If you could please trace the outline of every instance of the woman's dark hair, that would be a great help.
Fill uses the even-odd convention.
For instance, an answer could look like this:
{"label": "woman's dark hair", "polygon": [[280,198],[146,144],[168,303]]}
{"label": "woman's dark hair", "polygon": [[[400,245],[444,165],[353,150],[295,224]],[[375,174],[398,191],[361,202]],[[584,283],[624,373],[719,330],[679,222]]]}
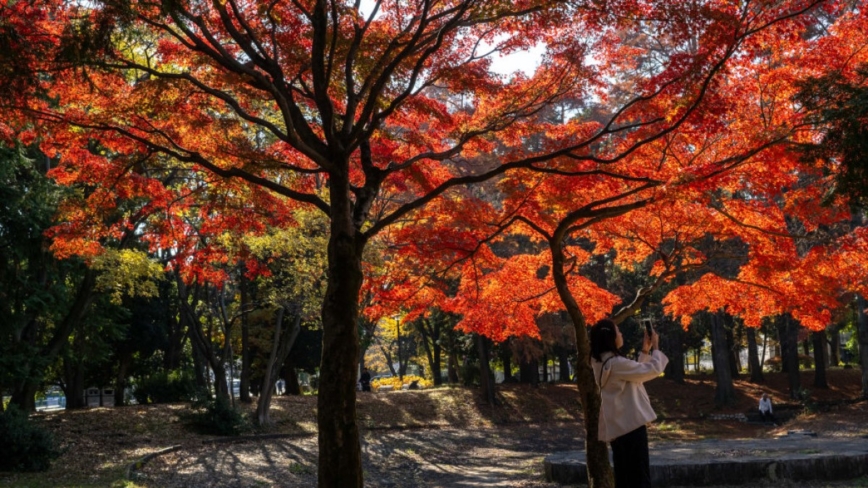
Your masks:
{"label": "woman's dark hair", "polygon": [[602,319],[592,326],[589,334],[591,353],[592,358],[598,361],[602,361],[602,353],[610,352],[620,356],[616,343],[617,338],[616,325],[611,319]]}

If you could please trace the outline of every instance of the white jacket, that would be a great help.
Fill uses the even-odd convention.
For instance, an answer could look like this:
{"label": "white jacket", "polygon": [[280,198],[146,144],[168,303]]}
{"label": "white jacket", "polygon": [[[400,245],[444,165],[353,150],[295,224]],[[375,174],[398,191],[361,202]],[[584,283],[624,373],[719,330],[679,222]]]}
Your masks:
{"label": "white jacket", "polygon": [[597,383],[600,387],[602,400],[598,433],[599,440],[608,442],[656,419],[643,383],[660,375],[668,363],[668,359],[660,350],[656,350],[650,355],[640,353],[639,362],[609,353],[603,353],[601,362],[592,359],[592,366]]}

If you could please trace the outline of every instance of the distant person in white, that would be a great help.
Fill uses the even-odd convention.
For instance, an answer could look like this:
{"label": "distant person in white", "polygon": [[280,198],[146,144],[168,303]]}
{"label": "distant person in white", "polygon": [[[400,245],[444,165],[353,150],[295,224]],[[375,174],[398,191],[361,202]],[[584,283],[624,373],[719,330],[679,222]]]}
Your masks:
{"label": "distant person in white", "polygon": [[658,348],[659,337],[655,330],[645,331],[641,354],[638,361],[630,360],[619,353],[624,341],[619,329],[612,320],[604,319],[595,324],[590,330],[591,362],[597,383],[600,387],[602,403],[599,422],[598,437],[601,441],[610,442],[613,454],[615,483],[615,488],[647,488],[651,487],[649,451],[646,424],[656,419],[643,383],[659,376],[667,365],[668,359]]}
{"label": "distant person in white", "polygon": [[763,393],[760,399],[759,404],[759,409],[761,416],[761,420],[764,422],[770,422],[774,423],[775,419],[773,415],[773,409],[771,400],[767,393]]}

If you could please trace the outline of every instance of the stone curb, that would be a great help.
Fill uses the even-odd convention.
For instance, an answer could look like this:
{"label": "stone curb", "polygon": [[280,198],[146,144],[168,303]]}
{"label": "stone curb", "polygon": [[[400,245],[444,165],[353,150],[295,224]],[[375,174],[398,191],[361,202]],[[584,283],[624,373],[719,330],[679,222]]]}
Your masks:
{"label": "stone curb", "polygon": [[[652,448],[651,471],[652,483],[658,486],[703,486],[721,484],[748,484],[763,480],[772,482],[784,479],[795,480],[836,480],[856,478],[868,474],[868,442],[863,438],[836,439],[832,438],[818,439],[807,432],[793,432],[782,440],[773,439],[766,441],[718,441],[665,445],[658,445]],[[547,456],[544,461],[545,480],[564,484],[587,484],[587,470],[583,451],[566,451]],[[736,457],[724,456],[727,451],[744,453]]]}

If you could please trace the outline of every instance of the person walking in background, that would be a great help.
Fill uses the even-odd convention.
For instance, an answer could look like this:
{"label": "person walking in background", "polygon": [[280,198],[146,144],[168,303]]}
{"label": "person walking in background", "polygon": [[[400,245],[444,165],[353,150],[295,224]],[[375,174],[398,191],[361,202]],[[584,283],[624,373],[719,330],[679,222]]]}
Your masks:
{"label": "person walking in background", "polygon": [[599,440],[610,443],[613,453],[615,484],[616,488],[646,488],[651,486],[648,441],[646,424],[657,418],[651,406],[643,383],[661,375],[669,360],[658,348],[659,336],[653,328],[645,331],[641,353],[637,362],[622,356],[620,350],[623,345],[623,337],[617,325],[611,319],[603,319],[592,326],[590,333],[591,361],[596,381],[600,388],[602,401],[598,432]]}
{"label": "person walking in background", "polygon": [[761,419],[764,422],[776,423],[773,413],[773,409],[771,400],[767,393],[764,392],[761,397],[759,403],[759,408]]}

